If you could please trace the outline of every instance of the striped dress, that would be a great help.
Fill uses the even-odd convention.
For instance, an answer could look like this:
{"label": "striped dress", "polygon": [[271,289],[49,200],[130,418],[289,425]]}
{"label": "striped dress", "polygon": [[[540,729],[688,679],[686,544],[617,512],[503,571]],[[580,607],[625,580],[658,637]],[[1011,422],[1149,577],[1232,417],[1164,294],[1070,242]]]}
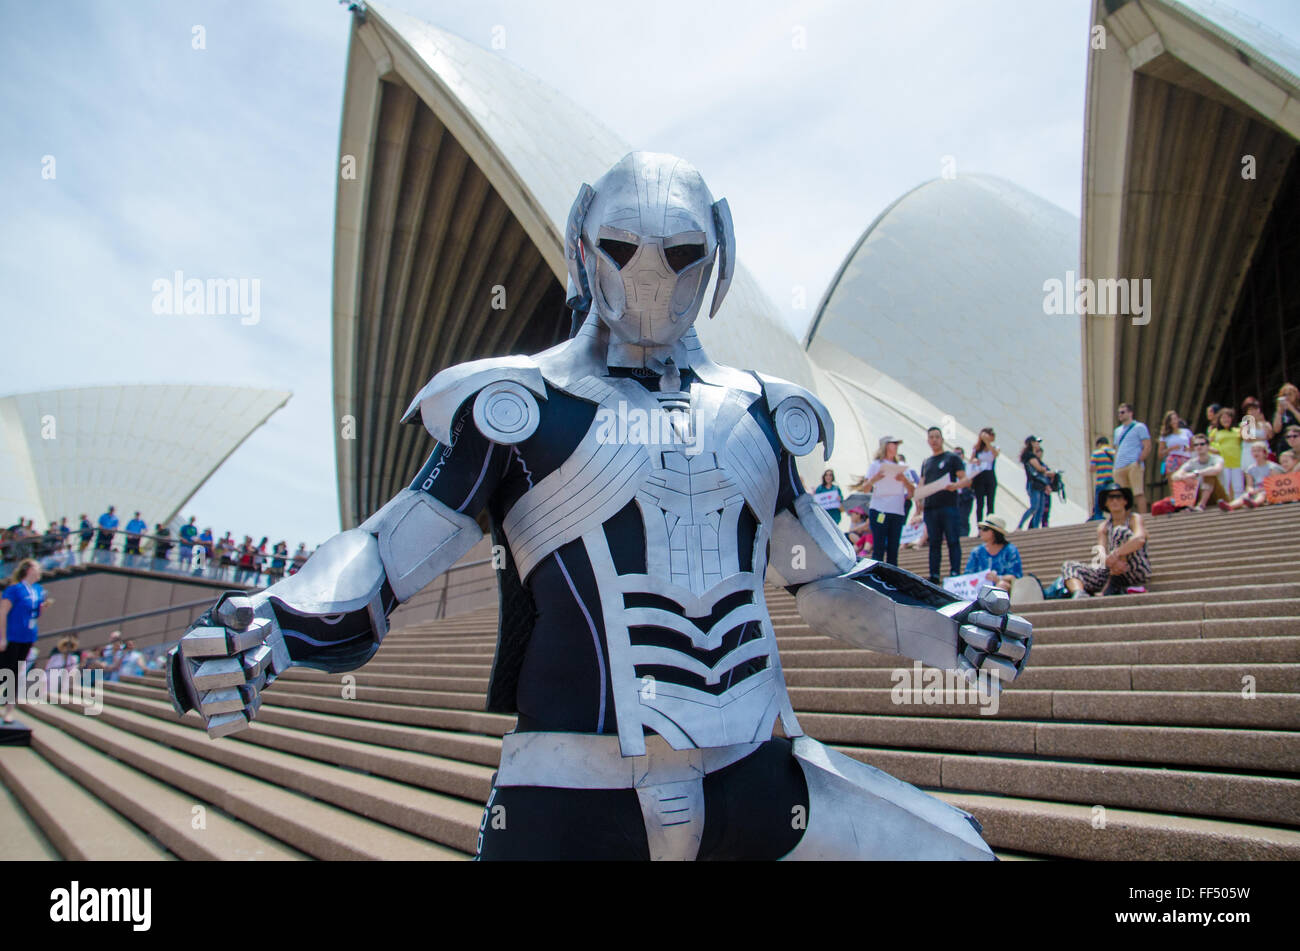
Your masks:
{"label": "striped dress", "polygon": [[[1066,579],[1075,578],[1082,582],[1084,590],[1090,594],[1096,594],[1105,589],[1112,577],[1102,558],[1098,558],[1093,561],[1103,561],[1100,567],[1077,561],[1066,561],[1062,568],[1062,576]],[[1144,585],[1151,575],[1151,567],[1145,541],[1139,550],[1127,555],[1128,570],[1122,575],[1114,577],[1121,588]],[[1113,552],[1126,543],[1134,536],[1128,525],[1111,525],[1107,514],[1108,531],[1106,553]]]}

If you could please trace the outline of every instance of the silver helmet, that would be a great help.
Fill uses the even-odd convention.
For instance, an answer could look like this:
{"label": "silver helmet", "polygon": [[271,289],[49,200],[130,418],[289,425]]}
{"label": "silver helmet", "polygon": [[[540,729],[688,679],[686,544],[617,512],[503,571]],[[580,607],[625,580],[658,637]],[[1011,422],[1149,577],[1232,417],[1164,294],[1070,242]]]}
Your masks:
{"label": "silver helmet", "polygon": [[720,268],[709,316],[716,314],[735,270],[734,231],[726,199],[715,201],[697,169],[684,160],[664,153],[634,152],[624,157],[592,186],[583,184],[570,212],[566,234],[566,253],[569,276],[569,305],[579,312],[592,308],[620,342],[645,347],[660,347],[676,343],[694,323],[706,293],[716,257]]}

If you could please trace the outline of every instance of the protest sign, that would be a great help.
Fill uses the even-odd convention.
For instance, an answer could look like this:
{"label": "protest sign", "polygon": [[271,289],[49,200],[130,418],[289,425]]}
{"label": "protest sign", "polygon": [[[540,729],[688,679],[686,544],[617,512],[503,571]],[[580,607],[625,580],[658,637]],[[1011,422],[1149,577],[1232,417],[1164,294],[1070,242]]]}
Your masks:
{"label": "protest sign", "polygon": [[1294,472],[1270,476],[1262,481],[1262,485],[1265,490],[1267,502],[1271,504],[1300,501],[1300,469]]}
{"label": "protest sign", "polygon": [[986,570],[972,573],[953,576],[944,580],[943,586],[946,591],[963,600],[975,600],[981,587],[989,583]]}
{"label": "protest sign", "polygon": [[1171,484],[1173,491],[1173,498],[1174,504],[1178,509],[1196,505],[1198,493],[1198,481],[1191,479],[1185,480],[1173,480]]}

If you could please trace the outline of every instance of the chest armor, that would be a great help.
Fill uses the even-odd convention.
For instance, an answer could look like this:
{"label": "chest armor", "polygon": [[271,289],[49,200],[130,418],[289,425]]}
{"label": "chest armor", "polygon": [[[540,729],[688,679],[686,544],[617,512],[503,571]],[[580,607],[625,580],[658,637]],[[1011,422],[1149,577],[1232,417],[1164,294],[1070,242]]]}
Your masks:
{"label": "chest armor", "polygon": [[[645,755],[643,726],[651,728],[678,750],[767,740],[778,715],[788,735],[800,735],[789,701],[763,590],[767,549],[779,485],[777,454],[748,408],[761,394],[696,381],[687,392],[651,392],[632,379],[588,377],[565,390],[598,406],[595,419],[575,451],[560,467],[528,490],[507,513],[502,525],[522,577],[563,545],[581,540],[598,584],[608,654],[610,679],[623,756]],[[618,573],[604,524],[631,503],[639,513],[645,544],[644,572]],[[754,526],[752,550],[741,552],[741,519]]]}

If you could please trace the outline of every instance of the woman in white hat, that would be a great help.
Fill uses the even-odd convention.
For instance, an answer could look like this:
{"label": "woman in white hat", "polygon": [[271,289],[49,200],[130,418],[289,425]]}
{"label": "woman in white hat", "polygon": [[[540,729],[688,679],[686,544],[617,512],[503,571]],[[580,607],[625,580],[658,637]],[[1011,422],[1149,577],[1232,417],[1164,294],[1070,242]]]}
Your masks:
{"label": "woman in white hat", "polygon": [[901,440],[891,436],[883,436],[879,441],[878,450],[864,480],[865,489],[872,494],[868,515],[872,537],[872,559],[897,566],[899,544],[905,517],[904,505],[914,492],[915,487],[908,477],[904,465],[897,460],[898,450]]}
{"label": "woman in white hat", "polygon": [[978,523],[978,530],[981,543],[972,550],[968,558],[965,570],[967,574],[984,571],[988,582],[1003,590],[1010,591],[1015,581],[1023,576],[1023,569],[1019,552],[1015,545],[1009,543],[1006,536],[1008,532],[1005,521],[1001,517],[990,515]]}

